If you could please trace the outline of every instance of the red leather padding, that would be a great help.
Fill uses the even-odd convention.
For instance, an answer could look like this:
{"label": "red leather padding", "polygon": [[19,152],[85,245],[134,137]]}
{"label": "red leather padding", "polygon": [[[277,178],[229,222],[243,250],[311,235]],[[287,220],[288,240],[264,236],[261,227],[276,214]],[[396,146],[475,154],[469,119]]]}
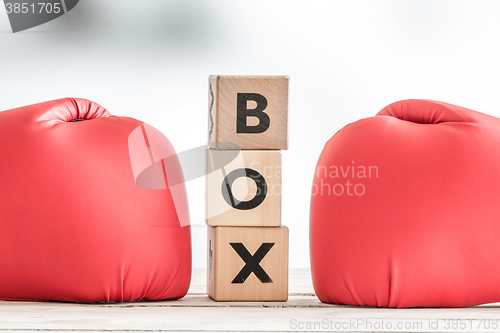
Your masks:
{"label": "red leather padding", "polygon": [[[51,300],[81,302],[97,302],[174,299],[183,297],[189,288],[191,269],[190,226],[180,226],[170,189],[145,189],[136,184],[132,169],[128,138],[131,132],[144,124],[136,119],[112,116],[98,104],[83,99],[63,99],[0,112],[0,272],[0,300]],[[86,121],[70,122],[76,119],[87,119]]]}
{"label": "red leather padding", "polygon": [[328,141],[319,159],[314,177],[310,217],[310,248],[313,284],[318,297],[322,302],[387,307],[460,307],[500,301],[500,119],[450,104],[426,100],[405,100],[387,106],[374,117],[360,120],[341,129]]}

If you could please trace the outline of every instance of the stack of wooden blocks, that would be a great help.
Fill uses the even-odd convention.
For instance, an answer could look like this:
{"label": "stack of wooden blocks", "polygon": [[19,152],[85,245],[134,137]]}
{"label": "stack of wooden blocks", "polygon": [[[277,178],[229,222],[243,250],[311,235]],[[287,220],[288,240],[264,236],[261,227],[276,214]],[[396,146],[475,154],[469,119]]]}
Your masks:
{"label": "stack of wooden blocks", "polygon": [[209,116],[206,188],[206,221],[208,228],[207,294],[216,301],[286,301],[288,297],[288,228],[281,226],[281,150],[288,149],[288,76],[209,76]]}

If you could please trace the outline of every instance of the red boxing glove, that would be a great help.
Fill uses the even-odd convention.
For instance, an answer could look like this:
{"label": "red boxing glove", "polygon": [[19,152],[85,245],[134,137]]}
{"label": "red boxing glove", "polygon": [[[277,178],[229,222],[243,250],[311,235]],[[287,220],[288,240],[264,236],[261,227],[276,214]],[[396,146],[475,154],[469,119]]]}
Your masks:
{"label": "red boxing glove", "polygon": [[[167,139],[151,127],[131,118],[111,116],[104,108],[90,101],[79,99],[63,99],[0,112],[0,140],[1,150],[0,171],[2,175],[0,190],[0,300],[50,300],[80,302],[97,302],[174,299],[183,297],[189,288],[191,269],[191,251],[190,228],[186,221],[187,200],[183,183],[177,185],[177,195],[173,195],[165,182],[173,172],[177,179],[182,174],[179,164],[161,168],[163,162],[154,156],[156,150],[175,157],[175,152]],[[153,174],[152,169],[159,170],[161,178],[139,176],[140,171],[149,170],[143,174]],[[148,178],[150,186],[140,186]],[[164,186],[154,186],[160,179]],[[130,135],[142,131],[142,136]],[[154,139],[148,138],[148,133],[153,133]]]}
{"label": "red boxing glove", "polygon": [[500,119],[457,106],[429,100],[405,100],[387,106],[374,117],[360,120],[343,128],[330,139],[320,156],[315,173],[311,204],[310,227],[310,244],[313,284],[320,301],[331,303],[388,307],[460,307],[500,301]]}

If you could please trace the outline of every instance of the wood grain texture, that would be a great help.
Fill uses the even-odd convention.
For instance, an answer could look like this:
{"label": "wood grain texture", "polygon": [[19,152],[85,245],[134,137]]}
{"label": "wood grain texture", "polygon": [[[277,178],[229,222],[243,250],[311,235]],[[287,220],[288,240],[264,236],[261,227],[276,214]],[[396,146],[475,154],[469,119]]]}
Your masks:
{"label": "wood grain texture", "polygon": [[[345,332],[349,331],[368,332],[498,332],[498,330],[479,328],[481,320],[499,320],[499,308],[480,307],[453,309],[392,309],[333,305],[328,307],[293,307],[289,308],[267,307],[218,306],[218,303],[211,301],[214,306],[202,307],[179,307],[174,305],[185,301],[175,301],[173,302],[156,302],[136,304],[86,305],[81,304],[44,303],[0,302],[0,331],[31,332],[37,331],[54,332],[121,332],[246,332],[321,332],[330,331]],[[338,322],[345,322],[361,320],[375,322],[391,322],[393,330],[368,328],[360,325],[357,330],[350,328],[325,330],[321,329],[294,329],[290,322],[294,319],[298,322],[320,322],[324,320]],[[445,319],[473,320],[474,329],[444,329]],[[398,322],[422,323],[422,329],[395,329]],[[429,322],[440,322],[440,329],[433,330],[429,329]]]}
{"label": "wood grain texture", "polygon": [[[206,188],[206,224],[212,226],[279,226],[281,222],[281,171],[282,160],[280,151],[262,150],[247,150],[237,151],[208,149],[206,161],[207,165]],[[234,198],[240,201],[249,201],[262,194],[255,180],[250,177],[240,177],[230,184],[226,179],[234,170],[251,169],[257,171],[265,180],[267,191],[264,199],[257,207],[250,209],[243,209],[233,208],[234,203],[224,199],[223,191],[228,192],[228,185]],[[230,159],[230,163],[226,164]]]}
{"label": "wood grain texture", "polygon": [[[288,149],[288,84],[289,80],[288,76],[227,76],[211,75],[209,79],[209,113],[208,136],[208,147],[216,149],[234,149],[234,143],[242,149],[265,149],[284,150]],[[253,93],[262,95],[268,101],[264,111],[270,118],[270,124],[268,129],[261,133],[237,133],[237,93]],[[247,117],[247,126],[255,126],[258,122],[257,117]],[[248,109],[254,109],[257,105],[252,101],[248,101]]]}
{"label": "wood grain texture", "polygon": [[[208,251],[207,294],[216,301],[286,301],[288,297],[288,228],[283,227],[208,227]],[[269,251],[258,264],[272,281],[264,283],[253,271],[243,283],[234,282],[246,265],[246,263],[231,244],[240,243],[247,249],[250,254],[255,256],[263,244],[273,244]]]}
{"label": "wood grain texture", "polygon": [[[106,304],[85,304],[54,302],[34,302],[0,301],[0,332],[31,332],[37,331],[52,332],[198,332],[288,332],[307,331],[291,327],[291,319],[303,322],[316,322],[324,320],[345,323],[358,320],[385,321],[386,327],[377,329],[371,328],[371,332],[387,332],[387,322],[392,323],[392,331],[473,332],[494,332],[499,330],[487,329],[483,327],[500,318],[500,303],[455,309],[437,308],[395,309],[328,304],[322,303],[313,295],[309,270],[292,268],[290,272],[290,296],[287,302],[216,302],[205,295],[206,270],[194,268],[190,292],[183,299],[168,301],[141,301]],[[450,330],[444,329],[445,321],[452,319],[474,324],[473,328]],[[422,329],[395,329],[398,323],[422,323]],[[441,325],[439,329],[429,329],[429,323],[435,323],[437,319]],[[366,326],[357,326],[358,331],[369,330]],[[341,328],[329,331],[349,331]],[[311,329],[306,332],[327,331]]]}

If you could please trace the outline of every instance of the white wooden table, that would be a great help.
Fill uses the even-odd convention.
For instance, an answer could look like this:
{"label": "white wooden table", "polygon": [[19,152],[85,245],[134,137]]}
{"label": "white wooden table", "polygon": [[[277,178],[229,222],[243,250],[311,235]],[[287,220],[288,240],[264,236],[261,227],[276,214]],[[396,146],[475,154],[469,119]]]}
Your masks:
{"label": "white wooden table", "polygon": [[436,332],[500,332],[500,303],[467,308],[451,309],[424,308],[416,309],[395,309],[331,305],[321,303],[314,295],[309,272],[305,269],[291,269],[290,274],[290,296],[288,302],[262,302],[246,303],[242,302],[220,303],[214,302],[205,295],[205,270],[195,269],[189,294],[183,299],[174,301],[138,302],[111,304],[81,304],[50,302],[22,302],[0,301],[0,331],[30,332],[37,331],[76,332],[243,332],[290,332],[344,331],[413,332],[425,331]]}

